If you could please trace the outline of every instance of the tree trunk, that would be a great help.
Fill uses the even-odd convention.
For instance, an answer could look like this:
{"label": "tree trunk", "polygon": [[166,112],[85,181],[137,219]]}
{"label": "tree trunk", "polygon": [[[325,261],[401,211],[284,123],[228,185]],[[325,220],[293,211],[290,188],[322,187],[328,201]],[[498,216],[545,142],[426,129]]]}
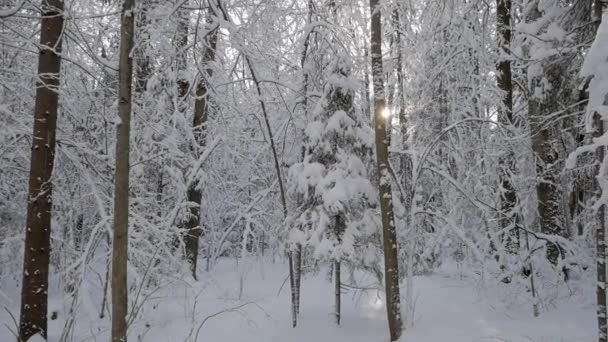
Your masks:
{"label": "tree trunk", "polygon": [[128,233],[129,195],[129,173],[130,127],[132,100],[133,63],[131,55],[134,44],[134,18],[133,11],[136,0],[124,0],[122,9],[121,20],[120,52],[119,61],[119,88],[118,92],[119,100],[118,114],[120,121],[117,127],[116,154],[116,164],[114,182],[114,221],[112,265],[112,342],[127,342],[127,325],[126,321],[128,306],[127,268]]}
{"label": "tree trunk", "polygon": [[[206,125],[208,117],[209,107],[209,97],[207,85],[208,80],[212,75],[212,69],[207,65],[214,61],[217,43],[217,28],[215,28],[205,37],[205,41],[203,60],[203,68],[204,74],[200,76],[197,85],[193,119],[193,128],[196,144],[193,150],[198,151],[206,144]],[[199,246],[199,239],[201,234],[200,221],[200,208],[202,197],[202,192],[199,182],[195,178],[189,186],[187,196],[189,207],[188,221],[186,223],[185,246],[187,259],[190,264],[192,274],[194,279],[198,279],[196,274]],[[197,151],[196,156],[199,156]]]}
{"label": "tree trunk", "polygon": [[[596,230],[597,282],[596,294],[597,299],[598,342],[608,342],[608,336],[607,306],[606,287],[606,228],[605,205],[601,205],[598,210],[598,222]],[[594,121],[597,137],[604,135],[604,124],[600,117],[600,115],[596,113],[594,117]],[[598,171],[602,168],[600,167],[604,162],[606,147],[598,147],[596,154],[598,162]],[[598,174],[598,179],[603,176]],[[600,188],[598,184],[597,188]]]}
{"label": "tree trunk", "polygon": [[382,51],[381,13],[378,4],[378,0],[370,0],[371,20],[371,54],[374,100],[374,118],[376,154],[379,178],[379,190],[383,236],[385,267],[385,281],[387,314],[391,341],[398,340],[402,332],[398,262],[398,249],[393,209],[390,175],[388,168],[388,149],[386,131],[386,121],[382,114],[385,108]]}
{"label": "tree trunk", "polygon": [[294,279],[294,286],[293,290],[294,294],[294,300],[295,316],[299,315],[300,301],[301,286],[302,264],[302,248],[301,244],[297,244],[293,259],[294,263],[295,262],[293,275]]}
{"label": "tree trunk", "polygon": [[[596,251],[597,283],[596,287],[597,305],[598,337],[598,342],[608,342],[608,322],[607,297],[606,288],[607,284],[606,277],[606,259],[607,255],[606,250],[607,245],[606,222],[606,205],[602,205],[598,210],[598,222],[596,230]],[[596,113],[594,118],[597,138],[605,133],[605,124],[601,119],[600,115]],[[594,9],[594,15],[595,19],[601,20],[602,17],[603,7],[601,0],[595,0]],[[601,147],[597,149],[598,170],[604,162],[606,147]],[[595,184],[596,190],[600,188],[597,178]],[[600,176],[598,171],[598,177]]]}
{"label": "tree trunk", "polygon": [[[297,316],[299,315],[301,291],[302,263],[302,245],[298,242],[293,258],[295,264],[293,268],[293,274],[289,275],[294,277],[292,290],[294,302],[293,304],[294,308],[294,317],[293,324],[294,328],[297,324]],[[308,36],[304,42],[304,46],[301,57],[301,68],[303,73],[302,92],[303,96],[302,105],[305,118],[308,116],[308,103],[309,77],[308,72],[306,69],[306,62],[308,54],[308,50],[310,43]],[[308,0],[308,13],[307,24],[312,23],[312,17],[314,10],[314,4],[312,0]],[[305,154],[305,149],[302,145],[301,152],[301,160],[304,160]]]}
{"label": "tree trunk", "polygon": [[39,79],[36,86],[36,94],[30,170],[25,238],[19,333],[20,341],[26,341],[35,334],[39,334],[46,339],[47,329],[48,281],[52,200],[52,174],[55,156],[56,126],[59,96],[57,90],[59,84],[63,25],[63,0],[43,0],[41,10],[42,14],[38,66]]}
{"label": "tree trunk", "polygon": [[152,72],[152,69],[149,56],[147,50],[151,48],[149,43],[150,37],[148,30],[149,23],[148,12],[152,4],[152,0],[141,0],[139,10],[135,19],[136,31],[138,42],[138,47],[133,51],[135,62],[135,92],[139,95],[143,94],[146,90],[148,81]]}
{"label": "tree trunk", "polygon": [[[284,219],[287,219],[288,213],[287,203],[284,185],[276,146],[267,111],[262,92],[261,85],[249,56],[245,55],[245,61],[250,71],[251,76],[256,88],[264,120],[264,123],[267,130],[272,154],[278,182],[283,215]],[[292,327],[297,327],[297,316],[299,309],[299,304],[298,302],[299,296],[297,287],[300,280],[295,278],[294,269],[294,258],[291,251],[288,251],[289,275],[291,290]]]}
{"label": "tree trunk", "polygon": [[[552,147],[552,141],[554,137],[552,133],[553,127],[543,127],[543,112],[548,113],[554,112],[551,110],[542,110],[550,106],[536,99],[530,99],[529,103],[530,121],[533,150],[536,156],[537,183],[536,187],[537,197],[538,222],[542,233],[550,235],[563,235],[564,233],[558,220],[561,216],[559,208],[559,192],[555,167],[555,163],[558,162],[556,152]],[[549,242],[547,245],[546,254],[547,258],[553,265],[557,265],[559,258],[562,253],[560,246],[558,244]],[[540,84],[541,78],[534,78],[532,81],[532,90],[534,93],[534,88]]]}
{"label": "tree trunk", "polygon": [[[503,91],[502,107],[499,112],[499,119],[502,124],[511,129],[514,125],[513,116],[513,88],[511,62],[507,56],[510,56],[511,30],[511,9],[512,5],[511,0],[496,0],[497,6],[498,43],[500,51],[503,55],[499,61],[497,67],[497,86]],[[516,252],[519,246],[518,221],[518,214],[513,212],[517,202],[517,195],[511,177],[515,172],[515,162],[513,152],[507,142],[507,150],[505,155],[500,161],[500,182],[503,190],[501,194],[501,216],[500,221],[502,229],[507,229],[506,235],[505,239],[507,243],[507,250],[512,253]]]}
{"label": "tree trunk", "polygon": [[[341,265],[340,258],[337,258],[334,262],[334,278],[335,310],[335,323],[340,326],[341,314]],[[337,216],[335,220],[335,232],[338,246],[341,246],[342,242],[342,236],[345,229],[345,223],[342,219],[341,216]]]}
{"label": "tree trunk", "polygon": [[341,280],[341,264],[339,260],[334,261],[334,282],[335,288],[334,286],[335,300],[335,323],[340,326],[341,312],[341,286],[340,288]]}
{"label": "tree trunk", "polygon": [[[606,222],[606,206],[604,203],[598,210],[598,221],[596,231],[596,251],[597,283],[596,287],[597,309],[598,333],[598,342],[608,342],[608,322],[607,297],[606,288],[607,284],[606,273],[606,259],[607,255],[606,250],[607,245]],[[606,146],[598,148],[596,153],[596,157],[598,161],[597,171],[598,179],[595,180],[595,188],[600,189],[598,178],[603,175],[599,175],[599,171],[604,162],[606,150]],[[594,113],[595,136],[600,138],[605,132],[605,124],[598,113]],[[594,18],[598,20],[602,20],[603,5],[601,0],[595,0],[594,7]]]}

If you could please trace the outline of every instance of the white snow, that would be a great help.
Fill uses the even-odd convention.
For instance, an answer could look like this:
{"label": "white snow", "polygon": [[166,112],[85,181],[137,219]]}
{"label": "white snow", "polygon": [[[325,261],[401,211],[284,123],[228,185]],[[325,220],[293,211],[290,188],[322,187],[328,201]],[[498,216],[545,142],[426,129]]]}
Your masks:
{"label": "white snow", "polygon": [[[289,305],[289,283],[283,285],[287,275],[287,265],[277,258],[274,264],[270,258],[250,258],[245,260],[223,259],[210,273],[200,270],[200,282],[168,281],[146,299],[129,331],[129,339],[150,342],[194,341],[267,342],[307,342],[311,341],[354,342],[384,342],[388,340],[382,291],[348,289],[343,296],[342,326],[335,326],[331,316],[333,309],[333,285],[327,281],[325,269],[316,275],[307,275],[303,278],[300,324],[296,329],[291,328]],[[544,342],[582,342],[595,340],[595,313],[592,288],[584,293],[566,294],[559,301],[544,304],[540,317],[534,319],[528,293],[511,294],[498,288],[480,286],[480,280],[449,266],[436,274],[415,278],[413,326],[409,319],[402,341],[421,342],[471,342],[475,341]],[[75,325],[74,341],[107,341],[109,337],[109,315],[99,319],[101,285],[97,276],[91,276],[84,286]],[[6,307],[18,318],[18,287],[3,281],[2,290],[13,294],[12,300],[0,299],[0,306]],[[49,321],[49,341],[58,341],[65,322],[65,312],[60,312],[57,320]],[[69,309],[69,299],[63,300],[54,276],[50,301],[54,307]],[[8,329],[13,323],[5,310],[0,313],[0,322],[7,323],[0,328],[0,341],[10,341],[14,338]],[[369,276],[358,278],[360,287],[365,287],[374,280]],[[98,269],[103,272],[103,263]]]}
{"label": "white snow", "polygon": [[608,13],[605,13],[601,24],[598,30],[596,38],[586,56],[581,71],[581,76],[592,76],[589,86],[589,104],[587,108],[589,118],[595,112],[600,113],[605,120],[608,115],[608,106],[606,106],[606,99],[608,84]]}
{"label": "white snow", "polygon": [[40,334],[36,334],[34,335],[28,339],[28,342],[46,342],[46,341]]}
{"label": "white snow", "polygon": [[4,18],[15,15],[15,14],[19,12],[19,11],[23,6],[25,2],[25,0],[23,0],[17,4],[13,5],[13,7],[11,7],[4,9],[0,9],[0,18]]}

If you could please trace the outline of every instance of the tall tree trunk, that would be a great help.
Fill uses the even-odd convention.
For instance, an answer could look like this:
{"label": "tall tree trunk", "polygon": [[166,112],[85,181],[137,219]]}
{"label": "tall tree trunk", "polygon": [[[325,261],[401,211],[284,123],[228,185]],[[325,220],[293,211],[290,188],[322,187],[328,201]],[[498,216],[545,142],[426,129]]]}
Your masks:
{"label": "tall tree trunk", "polygon": [[[279,186],[281,203],[282,205],[284,219],[287,219],[288,213],[285,190],[275,140],[270,124],[265,102],[264,101],[260,83],[252,63],[249,56],[245,55],[245,60],[250,71],[251,76],[256,88],[266,128],[268,132],[269,139]],[[298,294],[296,288],[296,280],[294,272],[294,259],[291,252],[288,252],[289,272],[291,290],[292,327],[297,327],[297,316],[299,308],[298,299]]]}
{"label": "tall tree trunk", "polygon": [[[598,335],[598,342],[608,342],[608,319],[607,298],[606,285],[607,287],[606,270],[607,253],[606,249],[608,244],[606,230],[607,232],[606,221],[606,205],[604,204],[598,210],[598,221],[596,231],[596,261],[597,283],[596,287],[597,309]],[[603,176],[598,173],[605,160],[606,146],[598,148],[596,153],[596,157],[598,161],[597,172],[598,177],[595,181],[594,187],[599,190],[599,177]],[[599,113],[595,113],[594,119],[595,133],[596,137],[600,137],[606,132],[605,127],[606,126]],[[594,12],[593,19],[602,20],[603,4],[601,0],[594,0]]]}
{"label": "tall tree trunk", "polygon": [[[512,128],[514,124],[513,117],[513,88],[511,62],[508,56],[510,56],[511,30],[511,9],[512,5],[511,0],[496,0],[497,10],[498,40],[498,45],[502,54],[497,66],[497,85],[503,92],[502,107],[499,113],[501,123],[507,127]],[[502,229],[510,229],[506,234],[507,248],[509,252],[514,253],[517,251],[519,244],[517,224],[519,224],[517,213],[513,213],[517,200],[516,192],[511,177],[515,173],[514,156],[509,144],[505,144],[507,147],[506,155],[500,161],[500,180],[503,191],[501,194],[501,210],[502,214],[500,220]]]}
{"label": "tall tree trunk", "polygon": [[[287,219],[288,211],[284,184],[274,137],[270,124],[265,102],[264,102],[262,94],[261,85],[249,56],[241,49],[246,63],[250,71],[251,76],[256,88],[260,105],[262,112],[266,128],[268,132],[269,139],[279,186],[280,196],[284,220]],[[294,276],[294,262],[291,251],[288,253],[289,265],[289,274],[290,284],[292,289],[291,298],[292,324],[294,328],[297,324],[297,312],[298,308],[296,302],[295,284],[296,280]],[[217,8],[213,8],[216,14],[221,12],[223,19],[231,23],[232,21],[228,14],[223,8],[221,4],[221,0],[216,0]]]}
{"label": "tall tree trunk", "polygon": [[120,121],[117,127],[116,150],[116,164],[114,182],[114,221],[112,265],[112,342],[127,342],[127,325],[126,321],[128,308],[127,265],[129,197],[129,170],[130,130],[132,99],[133,61],[131,55],[134,44],[134,18],[133,11],[136,0],[124,0],[122,9],[121,20],[120,52],[119,61],[119,87],[118,94],[119,98],[118,113]]}
{"label": "tall tree trunk", "polygon": [[63,0],[42,0],[41,13],[42,11],[38,73],[39,79],[36,86],[36,95],[30,169],[25,238],[19,333],[19,340],[26,341],[35,334],[39,334],[46,339],[47,335],[48,275],[49,268],[52,195],[52,174],[55,156],[56,126],[59,96],[58,92],[60,72],[63,24]]}
{"label": "tall tree trunk", "polygon": [[[197,84],[193,120],[193,127],[196,145],[193,150],[200,151],[200,148],[205,146],[206,140],[206,127],[209,111],[209,102],[208,83],[209,79],[212,75],[212,70],[208,65],[215,60],[217,41],[217,28],[214,28],[204,39],[205,44],[203,58],[203,75],[199,75],[199,79]],[[196,274],[199,246],[199,239],[201,234],[200,219],[200,208],[202,197],[202,190],[199,182],[195,179],[189,186],[187,196],[189,207],[188,221],[186,223],[185,246],[187,259],[190,264],[192,274],[194,279],[198,279]]]}
{"label": "tall tree trunk", "polygon": [[[536,183],[538,224],[542,233],[550,235],[564,235],[559,221],[561,216],[559,205],[559,194],[557,171],[559,162],[557,152],[553,146],[555,138],[555,124],[549,124],[545,123],[546,116],[558,111],[557,92],[561,86],[559,80],[563,72],[563,65],[550,61],[537,61],[542,64],[531,65],[528,71],[532,76],[530,82],[528,109],[528,116],[532,145],[535,161],[537,181]],[[547,242],[546,257],[553,265],[557,265],[561,253],[560,246],[555,243]],[[525,21],[532,22],[539,19],[542,15],[539,8],[539,0],[535,0],[531,5]],[[543,85],[548,82],[552,87],[546,90]],[[540,98],[536,94],[543,92],[547,92]],[[539,66],[543,72],[538,73]],[[530,51],[526,51],[527,56]]]}
{"label": "tall tree trunk", "polygon": [[[605,205],[601,205],[598,210],[598,221],[596,231],[596,246],[597,286],[596,290],[597,302],[598,342],[608,342],[607,299],[606,287],[607,283],[606,274],[606,248],[607,244],[606,237],[606,218]],[[597,137],[601,136],[605,133],[604,123],[597,112],[594,116],[594,123]],[[597,170],[599,171],[604,162],[606,147],[598,147],[596,154],[598,165]],[[598,179],[603,176],[598,173]],[[595,187],[599,188],[599,184]]]}
{"label": "tall tree trunk", "polygon": [[302,245],[297,243],[296,249],[293,256],[294,268],[293,272],[294,282],[294,290],[293,288],[294,296],[294,304],[295,316],[299,315],[300,303],[301,286],[302,266]]}
{"label": "tall tree trunk", "polygon": [[[295,264],[293,267],[293,285],[292,289],[294,301],[293,305],[294,307],[294,320],[293,322],[294,328],[297,324],[297,316],[299,314],[301,291],[302,261],[302,245],[298,243],[293,254],[293,261]],[[306,62],[308,54],[308,50],[310,43],[310,34],[305,40],[301,58],[301,68],[303,73],[302,92],[303,96],[302,105],[305,118],[308,116],[308,101],[309,79],[309,75],[306,69]],[[312,23],[312,17],[314,10],[314,4],[312,0],[308,0],[308,13],[307,24]],[[304,160],[305,154],[305,149],[302,145],[301,154],[301,160]]]}
{"label": "tall tree trunk", "polygon": [[382,55],[382,32],[380,7],[378,7],[378,0],[370,0],[371,20],[371,55],[374,97],[374,118],[376,154],[379,178],[379,190],[383,236],[385,267],[385,281],[387,314],[391,341],[397,341],[401,335],[402,331],[398,262],[398,248],[393,209],[390,175],[388,168],[388,143],[386,133],[386,121],[382,114],[385,108],[385,102]]}
{"label": "tall tree trunk", "polygon": [[[541,232],[550,235],[563,235],[563,229],[558,221],[561,216],[559,208],[559,196],[558,181],[556,171],[557,154],[552,147],[552,141],[554,138],[553,127],[543,127],[543,113],[550,113],[554,110],[544,110],[542,109],[551,106],[536,99],[530,99],[529,103],[530,121],[533,150],[536,156],[537,183],[536,188],[538,204],[537,203],[538,217]],[[559,258],[562,253],[560,246],[556,243],[548,243],[546,253],[547,258],[553,265],[557,265]],[[532,81],[532,90],[534,93],[534,88],[540,86],[541,78],[535,77]]]}
{"label": "tall tree trunk", "polygon": [[335,260],[334,263],[334,285],[335,305],[335,309],[334,313],[335,319],[335,323],[340,326],[341,314],[341,285],[340,287],[341,281],[341,264],[339,260]]}

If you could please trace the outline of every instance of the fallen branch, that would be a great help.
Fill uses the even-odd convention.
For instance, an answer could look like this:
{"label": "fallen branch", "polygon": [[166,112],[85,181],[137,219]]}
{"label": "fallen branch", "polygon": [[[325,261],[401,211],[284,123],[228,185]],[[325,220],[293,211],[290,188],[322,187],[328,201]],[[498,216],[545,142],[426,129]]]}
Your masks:
{"label": "fallen branch", "polygon": [[210,319],[218,316],[224,313],[233,312],[239,310],[239,309],[251,304],[255,304],[252,302],[248,302],[232,308],[228,308],[215,313],[204,318],[203,320],[198,327],[195,336],[194,342],[198,341],[198,338],[200,331],[205,323]]}

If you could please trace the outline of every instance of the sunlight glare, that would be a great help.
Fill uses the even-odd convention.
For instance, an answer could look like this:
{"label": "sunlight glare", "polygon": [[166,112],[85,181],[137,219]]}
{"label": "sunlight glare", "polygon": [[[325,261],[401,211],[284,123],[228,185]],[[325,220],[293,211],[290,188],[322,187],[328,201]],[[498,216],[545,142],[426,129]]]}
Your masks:
{"label": "sunlight glare", "polygon": [[387,107],[385,108],[384,108],[382,112],[382,116],[386,119],[390,118],[392,115],[392,114],[391,110]]}

